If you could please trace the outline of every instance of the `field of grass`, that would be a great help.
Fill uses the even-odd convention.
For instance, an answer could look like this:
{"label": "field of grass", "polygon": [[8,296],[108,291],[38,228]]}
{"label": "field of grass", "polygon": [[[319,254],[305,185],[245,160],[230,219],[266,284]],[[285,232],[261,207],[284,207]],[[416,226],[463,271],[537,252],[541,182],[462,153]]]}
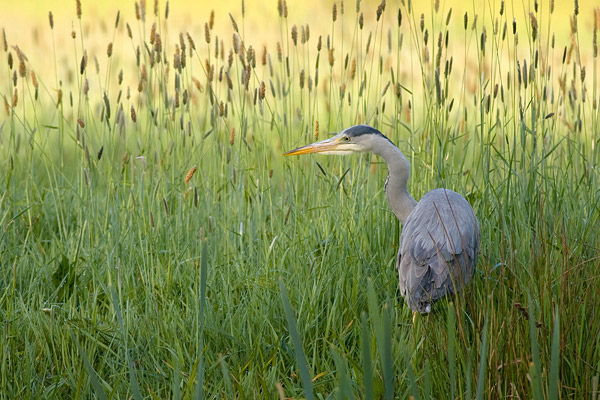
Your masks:
{"label": "field of grass", "polygon": [[[2,17],[5,24],[0,41],[0,215],[0,398],[446,398],[597,399],[600,394],[600,181],[598,168],[600,135],[598,42],[600,7],[552,1],[463,3],[459,2],[330,2],[311,11],[302,2],[273,1],[269,12],[260,17],[249,2],[194,9],[193,19],[180,2],[145,2],[96,14],[87,12],[87,1],[67,5],[29,26]],[[284,152],[358,123],[373,124],[397,144],[411,162],[409,189],[416,199],[433,188],[446,187],[463,194],[472,205],[482,227],[480,257],[472,284],[460,295],[437,302],[431,314],[414,318],[399,293],[395,261],[401,227],[385,201],[386,164],[373,156],[284,158]]]}

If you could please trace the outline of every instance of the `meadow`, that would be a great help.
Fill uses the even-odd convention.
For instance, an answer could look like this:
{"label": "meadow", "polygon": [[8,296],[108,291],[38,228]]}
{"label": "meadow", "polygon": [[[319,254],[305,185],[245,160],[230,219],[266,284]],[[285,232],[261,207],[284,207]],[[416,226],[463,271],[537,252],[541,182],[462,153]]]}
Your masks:
{"label": "meadow", "polygon": [[[587,2],[522,1],[446,2],[331,1],[312,8],[300,2],[273,0],[265,8],[248,0],[188,6],[166,1],[98,4],[62,0],[50,5],[22,2],[0,17],[0,246],[0,398],[291,398],[438,399],[443,398],[600,399],[600,182],[598,170],[600,135],[598,42],[600,9]],[[401,228],[385,200],[386,164],[372,155],[283,157],[283,153],[361,122],[376,127],[397,144],[411,163],[410,193],[417,199],[433,188],[446,187],[463,194],[475,210],[481,229],[480,257],[472,284],[459,295],[439,301],[431,314],[414,316],[399,294],[395,262]]]}

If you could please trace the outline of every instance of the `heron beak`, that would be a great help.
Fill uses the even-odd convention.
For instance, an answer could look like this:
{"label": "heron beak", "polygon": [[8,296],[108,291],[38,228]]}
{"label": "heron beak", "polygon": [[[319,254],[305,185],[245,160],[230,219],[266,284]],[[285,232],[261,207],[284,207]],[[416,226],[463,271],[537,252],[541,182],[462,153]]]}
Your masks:
{"label": "heron beak", "polygon": [[313,153],[327,153],[335,151],[341,144],[337,138],[331,138],[305,146],[301,147],[295,149],[285,153],[286,156],[299,155]]}

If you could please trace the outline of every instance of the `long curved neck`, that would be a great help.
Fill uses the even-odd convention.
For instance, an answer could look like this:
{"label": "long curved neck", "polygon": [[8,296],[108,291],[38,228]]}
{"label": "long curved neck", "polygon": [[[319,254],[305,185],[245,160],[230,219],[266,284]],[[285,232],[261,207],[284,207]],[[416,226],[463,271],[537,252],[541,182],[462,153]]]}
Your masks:
{"label": "long curved neck", "polygon": [[388,167],[388,175],[385,186],[387,199],[392,210],[400,222],[404,224],[407,218],[417,204],[417,203],[407,191],[407,184],[410,174],[410,165],[404,155],[397,147],[393,146],[387,146],[382,150],[376,153],[386,160]]}

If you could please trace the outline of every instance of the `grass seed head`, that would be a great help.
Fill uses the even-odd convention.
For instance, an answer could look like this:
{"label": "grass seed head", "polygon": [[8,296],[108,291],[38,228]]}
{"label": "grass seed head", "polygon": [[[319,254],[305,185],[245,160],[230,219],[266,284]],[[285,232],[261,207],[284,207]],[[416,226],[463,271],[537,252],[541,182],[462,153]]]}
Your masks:
{"label": "grass seed head", "polygon": [[10,116],[10,106],[6,98],[6,97],[3,96],[5,111],[7,116]]}
{"label": "grass seed head", "polygon": [[186,185],[189,184],[190,181],[194,175],[197,170],[197,166],[193,166],[187,173],[185,177],[184,181]]}
{"label": "grass seed head", "polygon": [[154,22],[151,27],[150,36],[149,40],[150,44],[154,44],[156,39],[156,33],[157,27],[156,22]]}
{"label": "grass seed head", "polygon": [[598,29],[596,28],[594,28],[593,35],[593,58],[597,58],[598,54],[598,38],[597,40],[598,34]]}
{"label": "grass seed head", "polygon": [[211,10],[210,16],[209,18],[209,22],[208,24],[211,31],[214,28],[215,14],[214,10]]}
{"label": "grass seed head", "polygon": [[81,5],[81,1],[80,0],[76,0],[76,10],[77,18],[80,19],[81,19],[82,13]]}
{"label": "grass seed head", "polygon": [[27,72],[27,70],[25,62],[23,58],[19,57],[19,76],[23,78],[26,76]]}
{"label": "grass seed head", "polygon": [[229,141],[230,145],[233,145],[235,141],[235,127],[232,127],[230,135],[230,137]]}
{"label": "grass seed head", "polygon": [[157,61],[160,62],[160,58],[162,51],[162,41],[161,37],[159,33],[156,33],[155,38],[154,49],[157,55],[158,56]]}
{"label": "grass seed head", "polygon": [[7,60],[10,71],[11,70],[13,69],[13,61],[14,63],[13,57],[11,52],[9,52],[8,55]]}
{"label": "grass seed head", "polygon": [[231,13],[229,13],[229,16],[231,20],[233,28],[236,33],[239,33],[239,29],[237,23]]}
{"label": "grass seed head", "polygon": [[530,20],[532,32],[532,37],[533,41],[536,41],[538,32],[538,26],[537,19],[534,13],[532,12],[530,12],[529,17],[530,15]]}
{"label": "grass seed head", "polygon": [[140,0],[140,5],[141,21],[144,22],[145,22],[146,18],[146,0]]}
{"label": "grass seed head", "polygon": [[54,22],[53,15],[52,11],[49,11],[49,24],[52,30],[54,27]]}
{"label": "grass seed head", "polygon": [[31,76],[32,85],[33,85],[35,89],[38,89],[38,82],[36,73],[35,73],[32,69],[30,74]]}
{"label": "grass seed head", "polygon": [[293,25],[291,29],[291,36],[294,46],[297,46],[297,41],[298,37],[297,26],[295,25]]}
{"label": "grass seed head", "polygon": [[190,49],[190,52],[196,49],[195,43],[193,39],[189,33],[190,32],[186,32],[186,35]]}
{"label": "grass seed head", "polygon": [[207,23],[205,23],[205,31],[204,29],[205,36],[205,40],[207,44],[210,44],[211,40],[211,36],[209,24]]}
{"label": "grass seed head", "polygon": [[134,106],[132,105],[130,110],[131,118],[134,123],[136,123],[137,119],[136,112]]}
{"label": "grass seed head", "polygon": [[16,107],[18,104],[18,91],[16,87],[14,90],[12,101],[12,108],[16,108]]}
{"label": "grass seed head", "polygon": [[385,9],[386,4],[386,0],[382,0],[380,4],[378,6],[376,12],[376,20],[379,21]]}
{"label": "grass seed head", "polygon": [[108,58],[111,58],[113,51],[113,44],[111,41],[108,45],[107,50],[107,54]]}
{"label": "grass seed head", "polygon": [[334,23],[337,19],[337,3],[334,2],[332,8],[332,20]]}

